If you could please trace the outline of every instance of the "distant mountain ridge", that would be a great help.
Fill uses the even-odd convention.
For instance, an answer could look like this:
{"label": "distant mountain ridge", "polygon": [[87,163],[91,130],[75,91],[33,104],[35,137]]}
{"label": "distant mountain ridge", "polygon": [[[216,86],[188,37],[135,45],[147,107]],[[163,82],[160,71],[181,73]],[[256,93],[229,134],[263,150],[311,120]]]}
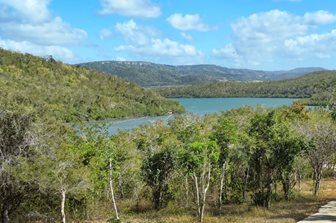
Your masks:
{"label": "distant mountain ridge", "polygon": [[253,81],[276,80],[281,80],[295,78],[309,73],[326,70],[323,68],[317,67],[297,68],[287,71],[268,71],[245,69],[236,69],[224,67],[216,65],[201,64],[199,65],[180,65],[178,66],[161,64],[157,64],[149,62],[139,61],[95,61],[97,62],[92,62],[77,64],[82,67],[86,67],[118,76],[145,87],[152,86],[186,85],[194,84],[198,84],[216,81]]}

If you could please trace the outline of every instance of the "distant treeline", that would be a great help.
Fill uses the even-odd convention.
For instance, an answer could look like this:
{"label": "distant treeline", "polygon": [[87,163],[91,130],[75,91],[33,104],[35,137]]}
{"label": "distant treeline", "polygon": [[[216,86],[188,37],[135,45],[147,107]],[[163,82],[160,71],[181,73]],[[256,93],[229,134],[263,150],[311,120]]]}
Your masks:
{"label": "distant treeline", "polygon": [[282,98],[299,98],[308,99],[305,103],[312,104],[327,104],[331,99],[336,86],[336,71],[324,71],[309,74],[295,79],[284,80],[280,81],[248,82],[219,82],[201,85],[182,86],[174,87],[168,87],[156,88],[155,90],[165,97],[189,97],[193,98],[210,97],[259,97]]}
{"label": "distant treeline", "polygon": [[196,65],[184,65],[176,66],[152,63],[148,62],[124,61],[99,61],[95,62],[91,62],[79,64],[79,66],[85,67],[115,75],[145,87],[156,86],[185,85],[196,84],[201,84],[208,83],[212,81],[241,81],[264,80],[280,80],[292,78],[304,75],[312,72],[325,70],[322,68],[317,67],[299,68],[287,71],[267,71],[243,69],[235,69],[223,67],[215,65],[208,65],[204,64]]}

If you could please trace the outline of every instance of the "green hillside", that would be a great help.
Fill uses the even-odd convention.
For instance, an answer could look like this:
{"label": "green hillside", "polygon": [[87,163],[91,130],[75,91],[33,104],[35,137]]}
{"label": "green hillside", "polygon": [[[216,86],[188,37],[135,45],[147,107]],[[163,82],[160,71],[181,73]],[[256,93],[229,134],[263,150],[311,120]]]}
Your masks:
{"label": "green hillside", "polygon": [[310,98],[309,104],[321,104],[325,103],[330,99],[333,92],[336,87],[336,71],[324,71],[308,74],[295,79],[276,81],[254,82],[220,82],[201,85],[197,85],[181,87],[170,87],[158,88],[157,91],[162,95],[166,97],[273,97],[296,98]]}
{"label": "green hillside", "polygon": [[57,62],[51,58],[41,58],[26,54],[22,54],[0,49],[0,104],[2,108],[14,110],[20,109],[33,111],[41,115],[47,115],[68,121],[72,121],[80,119],[93,120],[112,118],[134,117],[138,116],[155,115],[160,115],[170,111],[180,112],[184,110],[179,104],[168,100],[151,91],[146,90],[115,76],[104,74],[83,68],[64,64]]}
{"label": "green hillside", "polygon": [[267,71],[244,69],[234,69],[213,65],[209,65],[205,64],[201,65],[187,65],[175,66],[145,62],[129,61],[98,61],[96,62],[92,62],[79,64],[79,66],[87,67],[95,70],[117,75],[134,83],[144,86],[164,86],[179,85],[202,84],[217,81],[237,81],[266,80],[279,80],[297,77],[311,72],[325,70],[322,68],[317,67],[305,68],[298,68],[287,71]]}

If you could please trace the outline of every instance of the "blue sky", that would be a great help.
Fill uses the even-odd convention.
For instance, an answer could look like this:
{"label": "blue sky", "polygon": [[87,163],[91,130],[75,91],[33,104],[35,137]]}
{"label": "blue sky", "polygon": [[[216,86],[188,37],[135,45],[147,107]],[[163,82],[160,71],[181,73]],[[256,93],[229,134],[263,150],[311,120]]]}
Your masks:
{"label": "blue sky", "polygon": [[336,70],[336,0],[185,0],[29,0],[0,0],[0,47],[42,56],[51,55],[66,63],[75,63],[102,60],[137,60],[168,64],[215,64],[229,67],[273,70],[290,69],[295,67],[318,66]]}

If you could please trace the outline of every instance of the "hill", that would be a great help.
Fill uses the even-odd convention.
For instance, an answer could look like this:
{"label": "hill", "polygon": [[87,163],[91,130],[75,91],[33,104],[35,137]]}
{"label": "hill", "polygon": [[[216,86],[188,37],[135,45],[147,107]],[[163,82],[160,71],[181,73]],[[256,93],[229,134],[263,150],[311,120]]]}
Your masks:
{"label": "hill", "polygon": [[175,87],[164,87],[155,89],[161,94],[166,97],[272,97],[295,98],[310,98],[309,104],[319,104],[327,103],[327,101],[331,99],[332,95],[336,88],[336,71],[323,71],[309,74],[296,78],[287,80],[275,81],[253,82],[242,82],[232,81],[199,85]]}
{"label": "hill", "polygon": [[51,58],[43,58],[37,57],[27,54],[22,54],[0,49],[0,109],[7,109],[16,110],[20,109],[29,110],[36,112],[41,116],[46,115],[68,121],[72,121],[80,119],[93,120],[112,118],[118,118],[142,116],[155,115],[161,115],[169,111],[179,112],[184,110],[178,103],[166,99],[151,91],[142,88],[134,84],[115,76],[105,74],[84,68],[68,65],[58,62]]}
{"label": "hill", "polygon": [[149,86],[159,86],[182,85],[198,84],[215,81],[234,81],[271,80],[278,80],[296,77],[312,72],[324,70],[323,68],[299,68],[288,71],[266,71],[243,69],[234,69],[213,65],[189,65],[177,66],[158,64],[146,62],[116,61],[100,61],[96,62],[92,62],[80,64],[78,66],[87,67],[96,70],[116,75],[139,85],[148,87]]}

